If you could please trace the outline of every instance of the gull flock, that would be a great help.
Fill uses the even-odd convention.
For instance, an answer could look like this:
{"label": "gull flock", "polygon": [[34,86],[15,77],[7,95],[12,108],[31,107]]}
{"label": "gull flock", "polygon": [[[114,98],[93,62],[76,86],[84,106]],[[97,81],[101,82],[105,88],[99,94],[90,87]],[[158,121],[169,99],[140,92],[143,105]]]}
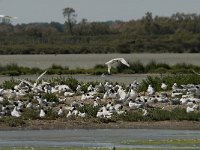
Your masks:
{"label": "gull flock", "polygon": [[[114,113],[118,114],[120,115],[132,110],[141,110],[142,115],[144,116],[148,115],[148,110],[156,107],[154,106],[160,104],[160,107],[155,108],[162,109],[168,109],[167,106],[182,106],[186,111],[188,113],[196,111],[199,111],[199,107],[200,99],[199,100],[200,92],[200,85],[189,84],[187,85],[179,85],[175,82],[171,88],[164,82],[160,85],[162,90],[163,91],[158,92],[155,90],[154,85],[149,85],[145,91],[139,92],[138,91],[140,84],[139,82],[135,80],[126,87],[123,86],[116,83],[108,82],[101,83],[101,82],[97,85],[88,85],[85,91],[83,89],[83,85],[78,84],[75,90],[72,90],[69,85],[61,84],[54,84],[41,80],[47,71],[45,71],[36,79],[34,83],[27,81],[23,79],[15,79],[19,82],[11,89],[0,89],[0,117],[8,116],[21,117],[26,109],[33,109],[37,111],[39,118],[43,118],[47,117],[47,114],[50,109],[57,114],[57,117],[64,116],[68,118],[73,117],[77,117],[84,118],[90,115],[82,109],[87,104],[91,104],[93,109],[98,109],[97,113],[94,115],[98,118],[102,118],[111,119]],[[48,101],[44,96],[41,96],[45,94],[54,94],[58,98],[58,102]],[[32,94],[32,97],[28,96]]]}
{"label": "gull flock", "polygon": [[[45,72],[39,76],[34,84],[32,84],[25,80],[18,80],[21,82],[17,85],[15,85],[13,89],[0,89],[0,101],[1,105],[0,114],[1,117],[5,116],[9,116],[20,117],[25,109],[34,109],[38,111],[38,117],[45,118],[49,107],[53,109],[57,114],[58,116],[62,116],[65,112],[67,118],[72,116],[84,118],[89,114],[79,111],[80,108],[84,107],[84,105],[89,103],[92,104],[94,109],[99,108],[96,117],[102,118],[106,118],[111,119],[113,113],[122,114],[128,111],[133,110],[140,109],[145,117],[148,113],[148,109],[153,107],[153,105],[159,103],[169,105],[173,105],[173,102],[178,102],[179,105],[185,106],[187,113],[200,110],[198,104],[200,101],[199,97],[200,93],[199,85],[193,85],[191,84],[178,86],[175,82],[172,87],[172,91],[166,91],[167,84],[163,83],[161,84],[162,92],[156,92],[153,86],[149,85],[146,91],[138,93],[138,88],[140,84],[136,81],[130,84],[128,88],[124,88],[120,85],[109,82],[101,83],[95,86],[89,85],[87,88],[87,92],[82,92],[82,86],[79,84],[74,92],[68,85],[51,85],[50,83],[42,81],[38,83],[38,80],[47,72]],[[40,96],[45,93],[53,93],[58,97],[59,101],[58,103],[50,102],[46,99]],[[33,94],[33,99],[24,100],[29,94]],[[7,101],[6,105],[3,101]]]}

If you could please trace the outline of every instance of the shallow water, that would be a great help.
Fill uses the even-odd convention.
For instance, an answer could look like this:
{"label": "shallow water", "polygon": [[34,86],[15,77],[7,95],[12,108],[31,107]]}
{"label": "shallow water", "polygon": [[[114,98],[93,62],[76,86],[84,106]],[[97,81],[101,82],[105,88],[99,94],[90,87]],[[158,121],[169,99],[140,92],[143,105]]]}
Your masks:
{"label": "shallow water", "polygon": [[121,57],[125,58],[128,62],[134,62],[139,61],[144,64],[146,64],[153,60],[160,63],[166,63],[171,65],[179,63],[184,63],[198,65],[200,66],[200,55],[199,53],[195,54],[190,54],[182,53],[184,54],[164,53],[158,54],[146,53],[136,54],[138,53],[134,53],[130,54],[73,54],[51,55],[0,55],[0,64],[5,65],[14,63],[19,65],[20,66],[33,67],[37,67],[43,69],[45,69],[55,64],[63,66],[67,66],[71,69],[78,68],[76,67],[83,68],[91,68],[98,64],[104,64],[111,59]]}
{"label": "shallow water", "polygon": [[28,147],[32,146],[37,147],[111,147],[116,146],[114,147],[143,148],[161,148],[166,146],[140,145],[126,145],[122,144],[123,141],[132,140],[150,140],[173,139],[200,139],[200,131],[194,130],[173,130],[139,129],[66,129],[64,130],[28,130],[6,131],[0,131],[0,146],[4,147],[5,146],[14,147],[12,146],[21,147]]}

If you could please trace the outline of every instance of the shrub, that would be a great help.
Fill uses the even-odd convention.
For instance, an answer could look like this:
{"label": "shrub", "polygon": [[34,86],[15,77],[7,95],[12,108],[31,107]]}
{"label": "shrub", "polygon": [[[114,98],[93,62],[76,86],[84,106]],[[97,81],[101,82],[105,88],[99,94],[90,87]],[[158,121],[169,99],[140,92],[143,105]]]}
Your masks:
{"label": "shrub", "polygon": [[94,69],[106,69],[108,68],[104,65],[99,64],[95,65]]}
{"label": "shrub", "polygon": [[137,110],[132,111],[134,110],[130,111],[129,111],[118,116],[118,119],[125,121],[143,121],[144,120],[144,116],[142,116],[142,112]]}
{"label": "shrub", "polygon": [[67,78],[64,82],[64,83],[70,87],[73,91],[75,91],[79,83],[78,80],[72,77]]}
{"label": "shrub", "polygon": [[96,117],[97,113],[99,109],[99,107],[93,107],[93,105],[89,104],[85,104],[84,107],[80,108],[79,109],[80,112],[86,112],[84,113],[88,114],[89,117]]}
{"label": "shrub", "polygon": [[37,110],[29,108],[26,108],[22,114],[22,118],[26,120],[30,119],[33,120],[40,118],[39,117],[39,112]]}
{"label": "shrub", "polygon": [[56,112],[54,111],[52,111],[54,110],[50,108],[46,110],[48,111],[47,112],[46,119],[53,120],[57,118],[58,116]]}
{"label": "shrub", "polygon": [[12,80],[7,80],[3,82],[1,86],[3,87],[1,88],[8,89],[13,89],[16,84],[18,84],[18,82],[12,78],[10,79]]}
{"label": "shrub", "polygon": [[176,108],[172,110],[171,115],[171,120],[181,120],[179,121],[184,120],[195,121],[199,121],[200,117],[200,112],[192,112],[188,113],[187,114],[186,109],[182,108]]}
{"label": "shrub", "polygon": [[54,102],[58,103],[59,101],[58,97],[53,93],[45,93],[43,96],[44,99],[47,99],[48,102]]}
{"label": "shrub", "polygon": [[17,127],[25,125],[25,124],[24,120],[20,117],[7,116],[3,118],[3,120],[8,126],[13,127]]}
{"label": "shrub", "polygon": [[100,83],[97,81],[90,81],[92,82],[88,82],[86,83],[82,82],[80,83],[83,91],[86,93],[87,91],[88,86],[91,85],[94,87]]}
{"label": "shrub", "polygon": [[148,116],[150,119],[151,120],[155,121],[159,121],[170,120],[171,116],[171,115],[170,111],[166,110],[158,109],[153,109],[155,110],[150,110]]}
{"label": "shrub", "polygon": [[200,84],[200,80],[199,76],[192,74],[180,74],[176,75],[169,75],[161,77],[155,76],[157,77],[150,76],[149,75],[146,79],[142,80],[141,85],[140,83],[139,91],[146,91],[147,88],[149,84],[153,85],[153,87],[154,87],[156,91],[160,91],[161,90],[161,86],[160,88],[162,82],[164,81],[168,86],[167,90],[171,90],[172,85],[176,82],[178,85],[185,84]]}
{"label": "shrub", "polygon": [[1,73],[4,75],[14,76],[18,76],[22,74],[20,71],[16,70],[8,70]]}
{"label": "shrub", "polygon": [[135,62],[130,64],[130,68],[132,71],[133,69],[135,73],[145,73],[145,67],[141,62],[137,61]]}

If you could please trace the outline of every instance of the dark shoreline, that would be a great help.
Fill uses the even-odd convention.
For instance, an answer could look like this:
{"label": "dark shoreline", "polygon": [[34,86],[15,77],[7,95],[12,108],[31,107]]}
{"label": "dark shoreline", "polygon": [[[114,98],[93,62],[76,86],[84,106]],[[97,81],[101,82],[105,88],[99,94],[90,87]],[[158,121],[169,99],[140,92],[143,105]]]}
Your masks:
{"label": "dark shoreline", "polygon": [[43,130],[70,129],[155,129],[184,130],[200,130],[200,122],[196,121],[166,121],[146,122],[120,122],[122,121],[117,122],[101,123],[87,122],[69,121],[65,122],[56,120],[35,120],[33,121],[28,121],[27,120],[26,125],[17,127],[10,127],[5,124],[0,123],[0,131],[9,130]]}

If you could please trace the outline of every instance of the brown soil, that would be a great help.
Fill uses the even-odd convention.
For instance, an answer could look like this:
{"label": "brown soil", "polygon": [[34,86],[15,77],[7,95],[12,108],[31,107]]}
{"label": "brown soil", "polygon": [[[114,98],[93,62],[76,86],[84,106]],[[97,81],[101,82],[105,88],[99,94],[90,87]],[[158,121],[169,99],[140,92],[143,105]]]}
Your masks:
{"label": "brown soil", "polygon": [[31,120],[27,121],[25,125],[20,127],[10,127],[4,124],[0,123],[0,130],[8,130],[27,129],[33,130],[42,129],[77,129],[75,128],[84,129],[112,129],[120,129],[118,128],[124,129],[122,128],[127,129],[127,128],[132,129],[163,129],[188,130],[200,130],[200,122],[194,121],[167,121],[147,122],[120,122],[122,121],[116,122],[111,122],[107,123],[82,121],[78,120],[67,120],[60,119],[56,120]]}

